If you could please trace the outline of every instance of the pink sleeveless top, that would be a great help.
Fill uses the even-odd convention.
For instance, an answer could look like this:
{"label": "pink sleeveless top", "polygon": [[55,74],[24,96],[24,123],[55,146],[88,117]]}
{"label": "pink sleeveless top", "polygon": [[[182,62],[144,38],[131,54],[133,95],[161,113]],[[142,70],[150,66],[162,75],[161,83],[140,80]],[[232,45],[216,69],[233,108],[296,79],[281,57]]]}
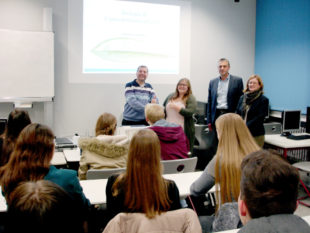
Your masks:
{"label": "pink sleeveless top", "polygon": [[184,130],[184,117],[178,112],[174,109],[170,107],[172,106],[170,105],[172,102],[183,108],[185,108],[185,104],[181,101],[170,100],[166,106],[166,113],[167,115],[166,120],[169,122],[175,123],[180,125]]}

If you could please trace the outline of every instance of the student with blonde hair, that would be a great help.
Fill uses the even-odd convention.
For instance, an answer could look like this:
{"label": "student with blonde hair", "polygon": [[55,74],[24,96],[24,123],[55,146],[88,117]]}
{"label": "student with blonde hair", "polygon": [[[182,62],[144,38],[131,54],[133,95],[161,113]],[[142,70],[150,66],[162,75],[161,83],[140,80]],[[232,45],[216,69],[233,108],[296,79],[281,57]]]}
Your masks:
{"label": "student with blonde hair", "polygon": [[152,103],[146,105],[145,110],[145,114],[146,120],[150,125],[149,129],[153,130],[157,135],[160,141],[161,153],[161,160],[170,160],[177,159],[188,158],[189,148],[189,142],[181,126],[177,124],[169,122],[164,119],[165,117],[164,108],[158,104],[150,104]]}
{"label": "student with blonde hair", "polygon": [[157,136],[151,129],[142,129],[135,134],[131,141],[129,150],[126,173],[109,177],[106,188],[107,208],[110,219],[121,212],[131,213],[136,212],[144,213],[148,218],[152,218],[161,213],[164,212],[181,208],[178,189],[176,185],[173,181],[167,180],[162,177],[162,166],[160,160],[160,144]]}
{"label": "student with blonde hair", "polygon": [[129,138],[125,135],[115,135],[117,125],[117,121],[114,115],[109,113],[104,113],[98,117],[95,130],[96,137],[90,138],[80,138],[79,142],[79,146],[82,151],[82,155],[80,161],[79,172],[78,170],[79,178],[82,180],[86,179],[86,174],[89,169],[119,168],[126,166],[129,144]]}
{"label": "student with blonde hair", "polygon": [[197,196],[205,193],[212,188],[214,184],[216,185],[217,207],[227,202],[237,201],[240,190],[240,182],[241,172],[240,168],[242,160],[247,154],[257,151],[261,148],[256,143],[244,122],[240,116],[234,113],[228,113],[220,116],[216,121],[216,125],[219,142],[216,154],[206,167],[203,173],[191,186],[191,195]]}

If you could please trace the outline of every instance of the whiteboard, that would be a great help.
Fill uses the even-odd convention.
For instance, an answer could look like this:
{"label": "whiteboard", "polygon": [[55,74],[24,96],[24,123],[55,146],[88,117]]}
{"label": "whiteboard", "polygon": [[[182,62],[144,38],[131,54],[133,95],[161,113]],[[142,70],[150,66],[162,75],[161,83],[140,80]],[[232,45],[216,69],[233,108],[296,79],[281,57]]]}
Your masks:
{"label": "whiteboard", "polygon": [[52,99],[54,96],[54,32],[48,32],[18,31],[12,30],[0,29],[0,102],[7,100],[13,101],[25,98],[43,100]]}

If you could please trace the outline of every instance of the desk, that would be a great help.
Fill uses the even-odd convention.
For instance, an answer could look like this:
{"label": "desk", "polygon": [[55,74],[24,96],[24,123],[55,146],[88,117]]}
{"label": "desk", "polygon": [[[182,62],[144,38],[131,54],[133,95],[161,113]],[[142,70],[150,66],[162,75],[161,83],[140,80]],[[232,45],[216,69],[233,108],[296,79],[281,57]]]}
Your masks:
{"label": "desk", "polygon": [[131,139],[138,130],[139,132],[139,130],[147,128],[149,126],[121,126],[116,129],[116,134],[119,135],[126,135],[129,139],[130,141]]}
{"label": "desk", "polygon": [[279,134],[275,134],[271,135],[265,135],[265,147],[275,149],[281,153],[285,158],[290,157],[291,157],[295,160],[299,160],[305,161],[310,160],[310,156],[308,156],[310,152],[310,139],[300,140],[295,140],[289,139]]}
{"label": "desk", "polygon": [[57,166],[62,166],[67,165],[66,159],[65,158],[63,152],[54,152],[53,159],[52,157],[51,164]]}
{"label": "desk", "polygon": [[74,149],[67,149],[63,150],[63,151],[66,161],[70,163],[71,162],[78,162],[80,161],[81,153],[80,148],[76,148]]}
{"label": "desk", "polygon": [[[98,179],[96,180],[84,180],[80,181],[82,188],[83,186],[83,191],[86,197],[90,200],[91,204],[105,204],[106,202],[106,195],[105,191],[107,183],[107,179]],[[202,171],[198,172],[181,173],[177,174],[167,174],[163,175],[164,178],[172,180],[175,182],[179,190],[180,196],[181,199],[186,197],[186,196],[190,194],[190,186],[202,173]],[[214,192],[215,188],[214,187],[208,192]]]}
{"label": "desk", "polygon": [[2,194],[2,190],[0,185],[0,212],[6,212],[7,210],[7,206],[5,198]]}

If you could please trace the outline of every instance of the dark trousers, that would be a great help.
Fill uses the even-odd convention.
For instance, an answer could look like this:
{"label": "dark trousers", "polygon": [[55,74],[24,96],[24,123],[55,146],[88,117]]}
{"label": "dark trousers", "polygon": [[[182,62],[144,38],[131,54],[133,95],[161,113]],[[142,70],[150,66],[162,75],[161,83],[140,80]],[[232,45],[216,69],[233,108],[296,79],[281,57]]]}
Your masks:
{"label": "dark trousers", "polygon": [[147,120],[134,121],[130,121],[123,119],[122,122],[122,126],[129,125],[143,125],[148,126],[149,124],[145,121]]}
{"label": "dark trousers", "polygon": [[[220,116],[229,112],[228,109],[216,109],[215,120],[216,122],[216,119]],[[215,122],[214,123],[215,125]]]}

